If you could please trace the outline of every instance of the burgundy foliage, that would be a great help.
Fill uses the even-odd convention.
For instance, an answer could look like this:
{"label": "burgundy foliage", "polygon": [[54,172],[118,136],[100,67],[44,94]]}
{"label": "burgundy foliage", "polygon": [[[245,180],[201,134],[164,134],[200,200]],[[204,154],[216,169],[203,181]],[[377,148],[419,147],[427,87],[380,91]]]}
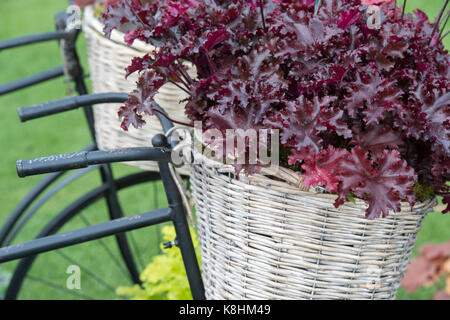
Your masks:
{"label": "burgundy foliage", "polygon": [[[446,183],[450,177],[450,123],[449,56],[442,43],[434,37],[432,42],[433,25],[422,11],[402,16],[401,8],[383,7],[383,20],[380,29],[367,28],[366,0],[323,0],[320,10],[314,15],[314,0],[161,0],[157,1],[117,0],[107,7],[103,16],[106,36],[114,29],[126,30],[125,40],[131,45],[136,38],[151,44],[158,49],[142,58],[134,58],[126,73],[140,72],[140,79],[136,89],[119,112],[124,130],[130,126],[139,127],[144,124],[142,114],[153,114],[151,103],[156,92],[165,82],[175,82],[191,94],[185,110],[191,120],[201,120],[207,127],[224,131],[231,128],[279,129],[282,148],[288,152],[284,165],[302,171],[304,184],[311,186],[321,185],[328,191],[337,193],[336,207],[355,195],[369,203],[367,218],[386,216],[390,210],[399,212],[401,201],[407,201],[413,205],[417,200],[412,189],[418,185],[430,188],[449,205],[450,191]],[[194,80],[188,75],[183,60],[196,66],[197,76]],[[250,166],[243,166],[247,173],[258,171]]]}

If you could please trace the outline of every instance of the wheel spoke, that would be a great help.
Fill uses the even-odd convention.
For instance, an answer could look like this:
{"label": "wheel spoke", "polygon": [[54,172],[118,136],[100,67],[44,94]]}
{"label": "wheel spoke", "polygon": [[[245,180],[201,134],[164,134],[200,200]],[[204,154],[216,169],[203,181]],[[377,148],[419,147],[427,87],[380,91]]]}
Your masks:
{"label": "wheel spoke", "polygon": [[[81,219],[87,227],[91,226],[87,218],[81,214],[84,210],[99,200],[105,197],[110,185],[105,183],[100,186],[95,188],[73,202],[54,217],[39,233],[36,238],[40,238],[48,236],[54,235],[72,219],[77,216]],[[24,258],[20,260],[13,273],[7,289],[3,298],[10,300],[17,299],[23,283],[38,255],[32,255]],[[129,175],[115,180],[117,190],[121,190],[131,186],[160,179],[159,174],[154,172],[140,172],[138,173]],[[125,278],[130,279],[127,271],[121,266],[120,261],[114,255],[105,243],[99,239],[99,243],[105,250],[123,274]],[[48,281],[31,276],[31,279],[45,283],[60,290],[67,292],[66,288],[54,284]],[[92,298],[87,295],[70,292],[73,295],[81,296],[84,298]],[[17,221],[16,216],[11,219],[10,225],[14,225]]]}
{"label": "wheel spoke", "polygon": [[26,278],[33,281],[38,282],[42,284],[60,291],[85,299],[90,300],[95,300],[95,299],[89,296],[82,293],[76,291],[70,290],[47,280],[27,274]]}
{"label": "wheel spoke", "polygon": [[131,240],[131,245],[134,249],[138,258],[138,262],[140,266],[141,270],[144,270],[145,266],[143,260],[140,249],[139,248],[134,236],[132,232],[129,232],[128,235]]}
{"label": "wheel spoke", "polygon": [[43,196],[39,200],[26,214],[19,222],[18,224],[12,231],[5,242],[6,247],[10,245],[20,231],[23,229],[26,224],[43,205],[57,193],[66,186],[72,182],[93,170],[99,167],[97,166],[93,166],[91,167],[85,168],[78,171],[68,177],[59,183],[51,189]]}
{"label": "wheel spoke", "polygon": [[[116,265],[121,271],[126,278],[129,278],[127,272],[121,264],[119,260],[117,258],[112,252],[103,240],[104,239],[98,239],[99,244],[101,245],[108,254],[113,261]],[[80,212],[79,216],[85,224],[87,226],[91,226],[91,225],[88,219],[81,213]]]}
{"label": "wheel spoke", "polygon": [[60,255],[63,258],[71,263],[71,264],[76,265],[86,274],[88,275],[106,288],[108,289],[115,294],[115,288],[111,285],[107,283],[93,273],[87,268],[82,265],[77,261],[76,261],[64,253],[60,250],[57,250],[56,253]]}
{"label": "wheel spoke", "polygon": [[[154,207],[157,208],[159,207],[158,194],[158,187],[157,182],[154,182],[152,183],[153,187],[153,199]],[[160,245],[161,241],[160,226],[159,224],[155,226],[156,232],[156,236],[157,246],[156,244],[157,249],[157,253],[159,254],[163,253],[161,251]]]}

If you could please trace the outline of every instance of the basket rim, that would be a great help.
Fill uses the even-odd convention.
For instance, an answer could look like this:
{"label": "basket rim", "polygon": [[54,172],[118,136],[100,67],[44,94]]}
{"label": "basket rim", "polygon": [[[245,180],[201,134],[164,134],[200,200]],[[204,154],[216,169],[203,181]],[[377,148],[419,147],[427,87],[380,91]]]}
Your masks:
{"label": "basket rim", "polygon": [[[309,192],[313,190],[313,188],[302,186],[302,175],[288,168],[280,166],[274,168],[270,167],[261,167],[261,171],[259,174],[263,175],[270,179],[269,176],[274,176],[281,179],[285,182],[292,187],[293,186],[301,190],[302,191]],[[194,147],[192,151],[194,155],[194,159],[198,159],[203,163],[217,169],[221,172],[227,172],[235,173],[234,167],[230,164],[225,164],[220,162],[215,159],[207,158],[204,154],[200,152]],[[199,140],[202,146],[207,147],[202,140],[202,136],[198,136],[198,132],[194,129],[194,134],[195,138]]]}
{"label": "basket rim", "polygon": [[[262,167],[261,170],[258,174],[250,175],[247,178],[251,180],[266,181],[272,185],[286,189],[285,192],[289,194],[289,190],[295,190],[313,196],[324,199],[335,200],[337,193],[324,193],[316,191],[315,188],[305,187],[301,184],[302,178],[300,174],[288,168],[282,167],[281,166],[276,169],[268,167]],[[235,170],[233,166],[229,164],[224,164],[214,159],[209,158],[195,150],[193,150],[195,160],[200,160],[200,162],[195,162],[191,166],[205,165],[217,170],[218,173],[230,173],[235,174]],[[412,206],[407,202],[401,200],[401,208],[408,207],[412,208],[412,211],[421,211],[431,209],[437,204],[437,199],[434,197],[423,201],[418,201]],[[367,206],[364,200],[355,197],[355,203],[353,204],[350,202],[346,201],[344,205],[361,205]],[[272,177],[275,177],[283,181],[273,179]],[[401,212],[392,212],[392,214],[398,214]],[[234,179],[239,181],[236,176]]]}

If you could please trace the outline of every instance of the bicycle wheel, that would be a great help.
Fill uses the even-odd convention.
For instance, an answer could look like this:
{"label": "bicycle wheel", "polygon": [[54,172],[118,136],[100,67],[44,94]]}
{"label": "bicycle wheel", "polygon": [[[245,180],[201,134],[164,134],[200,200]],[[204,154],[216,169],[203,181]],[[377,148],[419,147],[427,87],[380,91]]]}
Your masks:
{"label": "bicycle wheel", "polygon": [[[10,271],[12,275],[4,295],[4,299],[111,299],[120,298],[114,293],[117,286],[133,284],[132,276],[126,265],[115,240],[113,236],[94,241],[25,258],[19,261],[0,265],[1,269]],[[52,219],[41,231],[37,237],[42,237],[64,231],[73,230],[108,220],[105,201],[99,201],[106,197],[108,190],[108,184],[103,184],[73,202]],[[114,184],[119,192],[119,199],[126,199],[124,208],[127,214],[132,214],[167,205],[165,197],[158,173],[142,172],[116,180]],[[158,226],[127,232],[126,237],[130,245],[133,257],[140,272],[150,260],[152,255],[159,251]],[[149,195],[147,204],[142,203],[142,196],[145,192]],[[137,185],[153,180],[152,184]]]}

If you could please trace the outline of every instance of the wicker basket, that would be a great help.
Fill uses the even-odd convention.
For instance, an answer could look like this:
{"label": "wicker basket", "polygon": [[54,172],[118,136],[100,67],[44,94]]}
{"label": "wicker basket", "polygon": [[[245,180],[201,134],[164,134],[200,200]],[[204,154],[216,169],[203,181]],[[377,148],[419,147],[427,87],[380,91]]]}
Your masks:
{"label": "wicker basket", "polygon": [[[90,76],[94,93],[109,92],[131,92],[135,87],[138,75],[134,74],[125,79],[125,69],[130,64],[133,57],[140,56],[152,51],[152,47],[140,41],[136,41],[131,48],[123,40],[124,34],[116,30],[112,31],[111,40],[104,37],[102,23],[94,17],[94,9],[90,6],[85,9],[83,17],[83,29],[87,42],[88,63],[90,70]],[[151,140],[154,135],[163,132],[157,117],[145,117],[146,125],[138,130],[132,127],[126,132],[120,128],[120,123],[117,113],[120,104],[99,104],[94,109],[96,133],[99,148],[103,150],[130,147],[145,147],[151,145]],[[184,113],[184,104],[179,102],[187,97],[186,93],[172,84],[167,84],[161,88],[155,99],[173,119],[185,122],[189,122]],[[129,162],[127,163],[153,172],[158,170],[157,164],[153,162]],[[189,168],[185,166],[177,170],[183,174],[189,174]]]}
{"label": "wicker basket", "polygon": [[266,170],[259,174],[237,179],[232,167],[203,162],[192,166],[190,175],[197,218],[202,260],[202,270],[208,299],[394,299],[414,245],[424,216],[434,204],[435,200],[417,204],[413,212],[407,203],[402,204],[402,212],[397,214],[392,213],[386,218],[371,220],[365,218],[365,202],[357,199],[355,204],[347,203],[337,209],[333,205],[336,196],[299,188],[299,176],[293,171],[282,169],[276,173]]}

